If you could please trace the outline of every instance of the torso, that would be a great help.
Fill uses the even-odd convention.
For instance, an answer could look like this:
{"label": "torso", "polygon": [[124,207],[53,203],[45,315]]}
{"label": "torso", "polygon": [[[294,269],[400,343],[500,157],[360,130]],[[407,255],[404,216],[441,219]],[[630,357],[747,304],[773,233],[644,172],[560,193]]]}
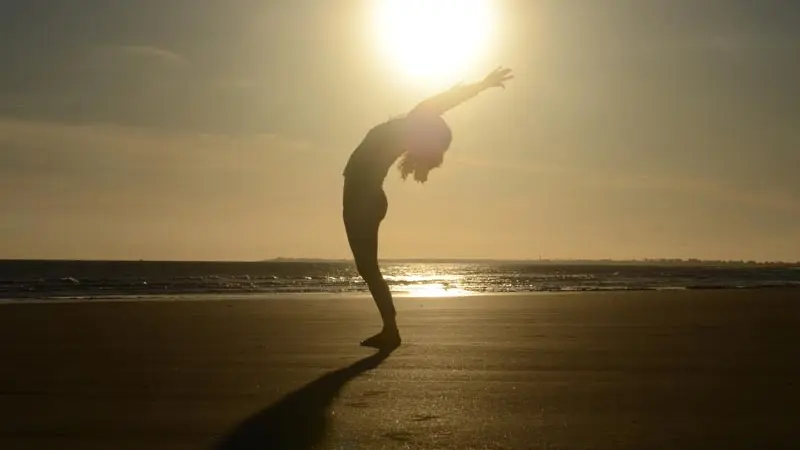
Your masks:
{"label": "torso", "polygon": [[401,155],[403,151],[400,145],[396,130],[396,121],[390,121],[376,126],[369,131],[360,145],[353,151],[343,172],[346,184],[356,183],[364,188],[374,187],[380,188],[392,165]]}
{"label": "torso", "polygon": [[382,186],[390,168],[403,152],[396,133],[397,122],[389,121],[372,128],[358,147],[353,151],[343,172],[344,177],[343,210],[346,224],[372,224],[379,223],[385,216],[388,205]]}

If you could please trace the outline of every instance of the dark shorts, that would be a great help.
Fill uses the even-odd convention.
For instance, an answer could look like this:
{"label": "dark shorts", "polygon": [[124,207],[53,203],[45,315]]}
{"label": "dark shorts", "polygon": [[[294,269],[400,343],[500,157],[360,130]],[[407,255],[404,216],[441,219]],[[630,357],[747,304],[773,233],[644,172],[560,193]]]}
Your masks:
{"label": "dark shorts", "polygon": [[376,233],[380,222],[385,218],[388,208],[387,198],[381,186],[375,186],[362,183],[349,182],[346,178],[343,191],[343,217],[348,234]]}

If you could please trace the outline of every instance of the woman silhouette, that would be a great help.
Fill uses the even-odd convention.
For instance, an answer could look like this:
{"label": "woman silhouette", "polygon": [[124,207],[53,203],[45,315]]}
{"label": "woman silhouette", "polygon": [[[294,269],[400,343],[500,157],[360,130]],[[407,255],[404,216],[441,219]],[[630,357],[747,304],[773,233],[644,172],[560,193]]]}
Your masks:
{"label": "woman silhouette", "polygon": [[429,172],[442,164],[444,155],[452,140],[452,132],[440,115],[491,87],[505,87],[504,83],[513,78],[510,69],[498,68],[478,83],[458,86],[422,102],[405,116],[387,121],[372,128],[358,147],[352,153],[344,170],[343,207],[343,217],[349,244],[353,254],[358,272],[367,284],[382,317],[383,327],[381,332],[361,342],[361,345],[383,349],[393,349],[400,345],[401,340],[395,318],[396,314],[390,290],[380,271],[378,263],[378,233],[379,227],[387,212],[388,204],[382,185],[390,168],[398,158],[402,158],[398,166],[403,180],[412,174],[417,182],[423,183],[427,180]]}

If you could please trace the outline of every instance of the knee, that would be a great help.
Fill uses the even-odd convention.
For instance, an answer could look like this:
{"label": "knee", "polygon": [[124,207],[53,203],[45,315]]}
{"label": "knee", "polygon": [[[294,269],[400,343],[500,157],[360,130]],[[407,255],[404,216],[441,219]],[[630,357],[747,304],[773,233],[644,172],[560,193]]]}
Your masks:
{"label": "knee", "polygon": [[367,263],[355,263],[359,274],[368,282],[383,279],[379,268],[377,264]]}

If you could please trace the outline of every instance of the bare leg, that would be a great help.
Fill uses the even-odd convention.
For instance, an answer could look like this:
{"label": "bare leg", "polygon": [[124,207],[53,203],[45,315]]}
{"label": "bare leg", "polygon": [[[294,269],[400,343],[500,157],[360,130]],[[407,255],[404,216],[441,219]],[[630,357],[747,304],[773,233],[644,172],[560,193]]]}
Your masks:
{"label": "bare leg", "polygon": [[389,287],[382,275],[379,268],[377,256],[378,252],[378,229],[381,222],[375,221],[374,223],[353,225],[347,226],[348,238],[355,260],[358,271],[367,284],[381,316],[383,323],[383,330],[377,335],[364,341],[362,345],[381,348],[396,347],[401,342],[396,322],[396,312]]}
{"label": "bare leg", "polygon": [[396,314],[390,290],[380,271],[377,259],[377,243],[378,228],[377,223],[373,230],[364,230],[349,239],[350,245],[355,259],[357,270],[367,284],[380,313],[385,327],[396,328]]}

